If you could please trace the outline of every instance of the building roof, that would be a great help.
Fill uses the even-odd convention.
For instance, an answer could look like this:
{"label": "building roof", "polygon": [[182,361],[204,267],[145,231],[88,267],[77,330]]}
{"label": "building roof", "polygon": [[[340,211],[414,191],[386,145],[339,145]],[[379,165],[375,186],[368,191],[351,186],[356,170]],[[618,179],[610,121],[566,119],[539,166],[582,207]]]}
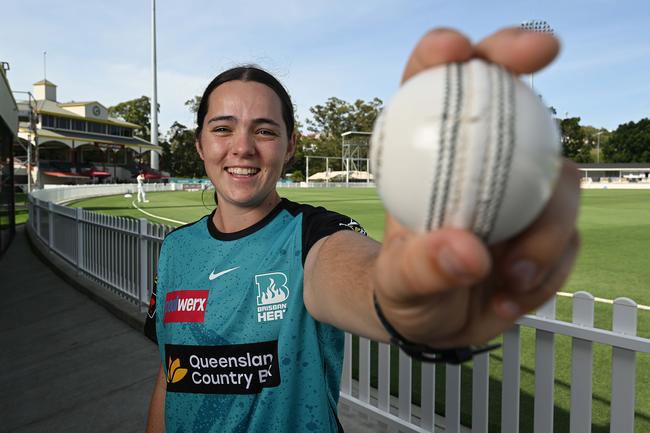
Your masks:
{"label": "building roof", "polygon": [[61,107],[70,106],[88,105],[88,102],[80,103],[59,103],[47,100],[39,100],[36,104],[36,112],[40,114],[49,114],[78,119],[89,120],[101,123],[104,123],[132,128],[141,128],[141,126],[136,124],[113,118],[103,119],[94,119],[85,117]]}
{"label": "building roof", "polygon": [[57,87],[55,84],[45,79],[44,79],[32,84],[35,85],[46,85],[50,86]]}
{"label": "building roof", "polygon": [[101,144],[118,145],[133,148],[162,151],[161,147],[153,144],[145,140],[138,137],[124,137],[110,136],[99,134],[86,133],[74,131],[65,131],[46,129],[37,129],[37,137],[41,143],[42,139],[59,140],[69,140],[83,142],[91,142]]}
{"label": "building roof", "polygon": [[71,102],[62,103],[58,103],[59,106],[83,106],[93,104],[97,104],[103,106],[105,106],[104,105],[97,101],[82,101],[84,102],[76,101],[69,101]]}
{"label": "building roof", "polygon": [[650,163],[646,162],[646,163],[631,162],[633,163],[585,163],[577,164],[580,170],[632,170],[636,169],[643,170],[650,170]]}

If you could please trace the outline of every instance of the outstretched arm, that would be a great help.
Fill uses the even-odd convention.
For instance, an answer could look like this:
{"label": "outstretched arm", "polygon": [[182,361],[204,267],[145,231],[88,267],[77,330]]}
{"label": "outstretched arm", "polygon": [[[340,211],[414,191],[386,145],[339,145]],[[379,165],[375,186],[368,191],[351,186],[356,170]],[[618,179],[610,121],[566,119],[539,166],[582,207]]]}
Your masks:
{"label": "outstretched arm", "polygon": [[[445,228],[424,234],[413,233],[388,216],[383,245],[352,232],[339,232],[317,242],[308,254],[305,266],[305,305],[315,318],[343,329],[381,341],[387,341],[388,336],[377,318],[372,301],[374,292],[386,317],[401,334],[410,340],[439,348],[482,344],[511,327],[517,318],[544,303],[562,287],[570,271],[578,249],[576,222],[579,200],[579,176],[573,164],[565,161],[554,192],[543,212],[531,226],[514,238],[489,248],[469,231]],[[423,70],[443,63],[463,61],[478,57],[501,64],[514,73],[530,73],[540,69],[552,61],[559,49],[559,42],[550,35],[507,29],[497,32],[474,46],[464,36],[452,30],[441,29],[430,32],[419,42],[406,65],[403,81]]]}

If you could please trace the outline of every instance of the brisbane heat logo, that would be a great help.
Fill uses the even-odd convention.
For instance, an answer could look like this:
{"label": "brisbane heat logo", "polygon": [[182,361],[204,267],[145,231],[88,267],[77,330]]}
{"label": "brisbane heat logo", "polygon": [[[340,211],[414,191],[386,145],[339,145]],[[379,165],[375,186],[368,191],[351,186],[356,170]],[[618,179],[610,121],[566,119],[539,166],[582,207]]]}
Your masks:
{"label": "brisbane heat logo", "polygon": [[283,319],[287,306],[286,301],[289,297],[290,291],[287,285],[288,281],[287,276],[281,272],[271,272],[273,273],[260,274],[255,276],[255,282],[257,290],[257,316],[258,322],[265,322]]}

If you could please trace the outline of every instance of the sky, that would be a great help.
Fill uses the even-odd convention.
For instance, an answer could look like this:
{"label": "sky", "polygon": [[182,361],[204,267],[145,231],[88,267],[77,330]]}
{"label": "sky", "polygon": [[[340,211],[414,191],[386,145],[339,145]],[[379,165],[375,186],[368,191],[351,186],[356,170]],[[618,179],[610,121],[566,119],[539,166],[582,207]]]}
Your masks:
{"label": "sky", "polygon": [[[613,130],[620,124],[650,116],[650,2],[646,0],[548,0],[544,1],[398,0],[292,0],[260,1],[156,0],[159,122],[163,134],[175,120],[191,128],[195,121],[183,102],[200,94],[215,75],[230,67],[247,63],[259,64],[281,80],[292,96],[300,122],[309,117],[309,108],[334,96],[349,102],[377,97],[387,102],[396,91],[405,61],[420,37],[433,27],[453,27],[477,42],[497,29],[533,19],[547,20],[562,43],[562,50],[555,62],[534,76],[535,89],[560,117],[581,117],[581,124]],[[3,0],[0,4],[0,61],[9,63],[8,78],[13,91],[27,91],[44,76],[57,85],[58,102],[95,100],[108,107],[143,95],[152,96],[151,49],[151,0]],[[43,51],[47,52],[44,72]]]}

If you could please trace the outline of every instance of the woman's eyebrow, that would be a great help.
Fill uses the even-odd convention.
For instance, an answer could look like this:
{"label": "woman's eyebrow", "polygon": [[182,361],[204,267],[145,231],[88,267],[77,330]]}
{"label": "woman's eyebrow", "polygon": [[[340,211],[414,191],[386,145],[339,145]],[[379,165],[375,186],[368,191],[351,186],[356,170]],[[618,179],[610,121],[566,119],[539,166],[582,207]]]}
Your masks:
{"label": "woman's eyebrow", "polygon": [[272,119],[268,118],[257,118],[253,120],[254,125],[255,124],[269,124],[273,125],[277,127],[281,127],[281,125],[277,122]]}
{"label": "woman's eyebrow", "polygon": [[237,120],[235,116],[229,115],[224,115],[222,116],[216,116],[209,119],[207,123],[222,121],[235,121]]}
{"label": "woman's eyebrow", "polygon": [[[226,121],[236,122],[237,118],[232,115],[223,115],[219,116],[216,116],[209,119],[207,123],[209,124],[213,122]],[[269,124],[273,125],[277,127],[282,127],[279,123],[274,120],[270,118],[257,118],[253,120],[253,124],[259,125],[260,124]]]}

